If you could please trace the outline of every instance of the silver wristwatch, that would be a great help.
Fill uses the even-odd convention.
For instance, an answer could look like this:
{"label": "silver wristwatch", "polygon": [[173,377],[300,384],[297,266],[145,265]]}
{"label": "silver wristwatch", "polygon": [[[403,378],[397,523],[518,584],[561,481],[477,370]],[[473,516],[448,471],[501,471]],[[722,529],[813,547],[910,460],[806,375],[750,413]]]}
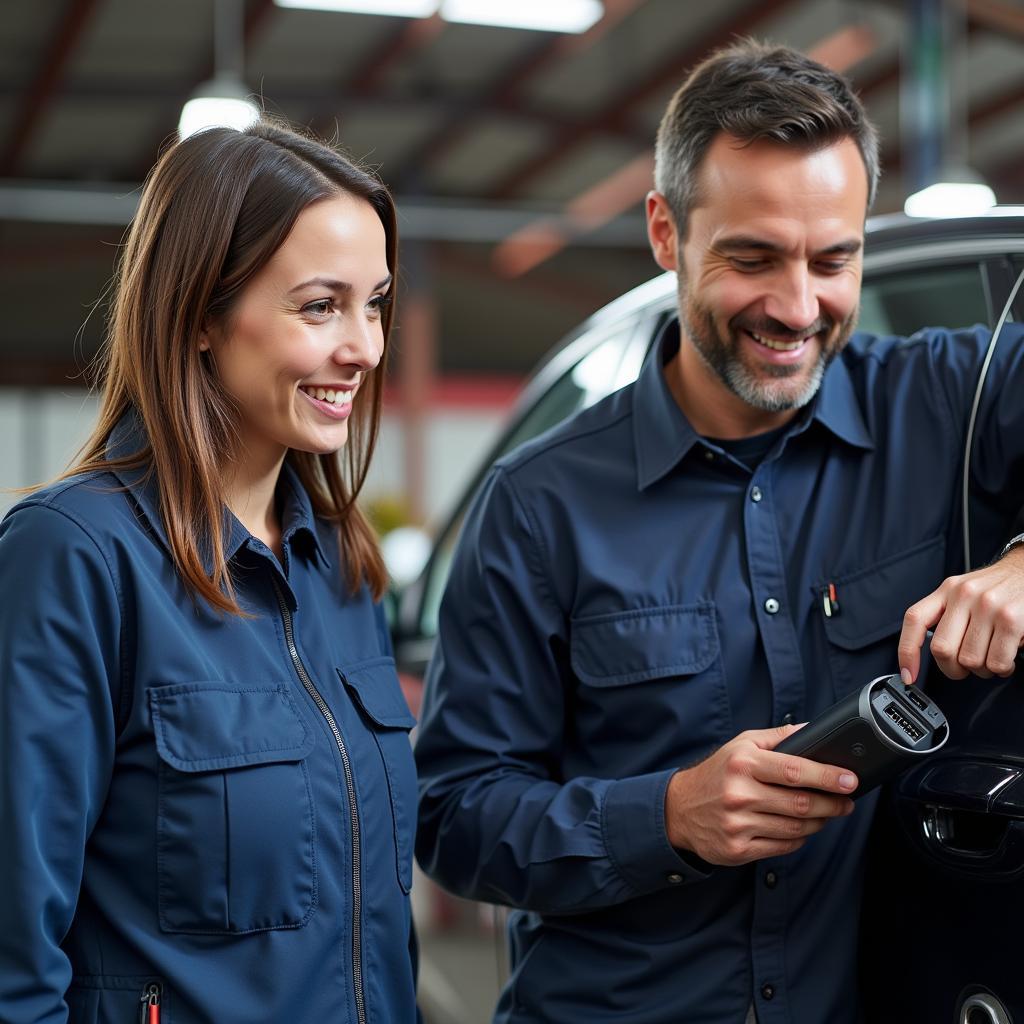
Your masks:
{"label": "silver wristwatch", "polygon": [[1020,546],[1024,545],[1024,533],[1021,533],[1012,538],[1004,547],[996,560],[1001,559],[1012,550]]}

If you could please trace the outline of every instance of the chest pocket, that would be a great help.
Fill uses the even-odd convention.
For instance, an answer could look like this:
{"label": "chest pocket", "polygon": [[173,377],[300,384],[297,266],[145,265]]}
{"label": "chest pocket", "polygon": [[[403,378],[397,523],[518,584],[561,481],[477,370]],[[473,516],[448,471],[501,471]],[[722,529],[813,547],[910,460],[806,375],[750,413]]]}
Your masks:
{"label": "chest pocket", "polygon": [[906,610],[937,587],[944,576],[945,539],[940,536],[861,570],[834,578],[840,613],[826,618],[821,611],[821,594],[825,584],[816,588],[818,614],[822,615],[828,645],[828,656],[837,698],[881,675],[897,671],[896,644]]}
{"label": "chest pocket", "polygon": [[160,764],[157,832],[158,907],[161,928],[168,932],[209,933],[240,933],[302,926],[313,912],[316,900],[316,872],[313,841],[314,815],[306,758],[314,746],[315,734],[299,712],[286,685],[234,686],[221,682],[196,682],[149,689],[148,694]]}
{"label": "chest pocket", "polygon": [[591,754],[594,770],[604,777],[658,770],[699,758],[732,735],[732,718],[721,664],[716,608],[711,601],[689,605],[656,607],[575,618],[571,625],[570,654],[572,668],[578,683],[572,721],[582,747]]}
{"label": "chest pocket", "polygon": [[415,769],[409,734],[416,721],[409,709],[399,683],[393,659],[386,657],[337,671],[368,725],[378,750],[387,786],[393,832],[397,878],[404,892],[408,893],[411,888],[417,793]]}

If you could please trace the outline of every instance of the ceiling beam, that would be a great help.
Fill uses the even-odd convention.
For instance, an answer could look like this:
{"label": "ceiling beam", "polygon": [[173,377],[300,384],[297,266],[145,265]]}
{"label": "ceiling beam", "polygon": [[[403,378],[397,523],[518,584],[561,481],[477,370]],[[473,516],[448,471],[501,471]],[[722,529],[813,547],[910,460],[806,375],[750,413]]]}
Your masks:
{"label": "ceiling beam", "polygon": [[417,191],[422,189],[422,169],[454,148],[475,126],[479,117],[499,111],[517,116],[523,114],[519,96],[526,85],[545,69],[559,60],[566,60],[593,46],[644,0],[606,0],[603,16],[587,31],[578,35],[555,34],[533,48],[509,70],[497,78],[478,100],[470,100],[451,109],[434,132],[409,155],[392,179],[401,187]]}
{"label": "ceiling beam", "polygon": [[15,174],[22,158],[40,123],[42,116],[58,89],[77,46],[99,5],[97,0],[68,0],[56,31],[52,36],[52,42],[41,60],[35,77],[26,94],[14,121],[14,129],[0,159],[0,178]]}
{"label": "ceiling beam", "polygon": [[1001,0],[959,0],[966,8],[970,21],[978,26],[1000,34],[1009,34],[1024,40],[1024,12],[1019,4],[1006,3]]}
{"label": "ceiling beam", "polygon": [[[143,149],[128,176],[143,179],[169,139],[175,136],[181,108],[194,90],[200,85],[212,77],[215,71],[214,44],[212,36],[208,53],[195,67],[189,79],[190,84],[179,89],[174,101],[164,104],[158,112],[157,122],[160,126],[160,134],[152,138]],[[277,9],[274,0],[250,0],[246,5],[243,26],[243,53],[269,22],[270,16]]]}
{"label": "ceiling beam", "polygon": [[576,148],[593,137],[607,133],[610,127],[620,124],[634,108],[673,85],[680,83],[687,72],[712,51],[742,36],[754,33],[768,20],[795,4],[796,0],[752,0],[740,14],[726,17],[718,27],[681,55],[674,55],[651,74],[594,115],[578,122],[574,128],[561,134],[556,142],[515,169],[490,190],[490,195],[497,199],[506,199],[522,191],[525,186],[555,165]]}
{"label": "ceiling beam", "polygon": [[314,133],[321,136],[329,135],[330,121],[339,121],[341,108],[355,100],[363,104],[376,99],[389,72],[401,61],[411,60],[415,53],[433,41],[447,25],[438,13],[425,18],[405,19],[395,30],[386,33],[380,44],[371,50],[355,69],[348,73],[335,88],[326,90],[327,95],[319,100],[307,121]]}

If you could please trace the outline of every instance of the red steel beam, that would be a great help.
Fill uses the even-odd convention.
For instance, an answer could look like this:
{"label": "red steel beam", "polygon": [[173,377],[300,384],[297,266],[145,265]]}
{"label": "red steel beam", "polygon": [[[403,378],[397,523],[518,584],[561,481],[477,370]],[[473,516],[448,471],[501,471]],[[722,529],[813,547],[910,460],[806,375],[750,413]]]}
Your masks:
{"label": "red steel beam", "polygon": [[371,97],[381,86],[390,70],[401,61],[408,60],[420,49],[432,42],[445,27],[445,22],[436,14],[429,17],[406,20],[386,36],[334,90],[329,100],[318,102],[310,121],[311,128],[318,135],[328,135],[328,120],[336,117],[339,103]]}
{"label": "red steel beam", "polygon": [[563,133],[555,143],[517,168],[490,191],[490,197],[498,199],[508,199],[520,193],[525,185],[557,163],[583,142],[621,122],[632,109],[668,87],[681,81],[686,72],[713,50],[727,44],[736,37],[755,33],[763,23],[794,4],[797,0],[754,0],[740,16],[727,18],[724,23],[681,55],[675,55],[665,62],[648,77],[631,88],[610,106],[603,109],[595,115],[579,122],[575,128]]}
{"label": "red steel beam", "polygon": [[565,60],[592,47],[645,0],[606,0],[603,17],[585,32],[578,35],[560,34],[545,40],[490,86],[483,97],[475,101],[471,110],[457,108],[444,118],[439,128],[408,157],[394,180],[406,181],[419,170],[455,147],[477,123],[472,113],[500,111],[519,113],[517,97],[528,82],[544,69],[560,60]]}
{"label": "red steel beam", "polygon": [[0,160],[0,177],[13,177],[47,107],[60,85],[75,50],[98,6],[98,0],[68,0],[51,44],[40,64],[36,76],[25,97],[15,121],[13,132]]}

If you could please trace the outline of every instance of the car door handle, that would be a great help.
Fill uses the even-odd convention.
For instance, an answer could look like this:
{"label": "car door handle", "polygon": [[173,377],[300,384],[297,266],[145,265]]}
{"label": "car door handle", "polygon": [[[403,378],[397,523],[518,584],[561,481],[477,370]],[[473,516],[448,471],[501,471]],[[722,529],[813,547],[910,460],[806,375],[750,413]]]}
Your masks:
{"label": "car door handle", "polygon": [[1024,821],[998,814],[961,810],[926,803],[919,808],[920,834],[930,853],[950,865],[991,876],[1013,874],[1024,869]]}
{"label": "car door handle", "polygon": [[931,856],[952,867],[989,876],[1005,876],[1024,870],[1024,769],[1015,765],[955,758],[929,765],[905,776],[896,798],[900,814],[916,839]]}

